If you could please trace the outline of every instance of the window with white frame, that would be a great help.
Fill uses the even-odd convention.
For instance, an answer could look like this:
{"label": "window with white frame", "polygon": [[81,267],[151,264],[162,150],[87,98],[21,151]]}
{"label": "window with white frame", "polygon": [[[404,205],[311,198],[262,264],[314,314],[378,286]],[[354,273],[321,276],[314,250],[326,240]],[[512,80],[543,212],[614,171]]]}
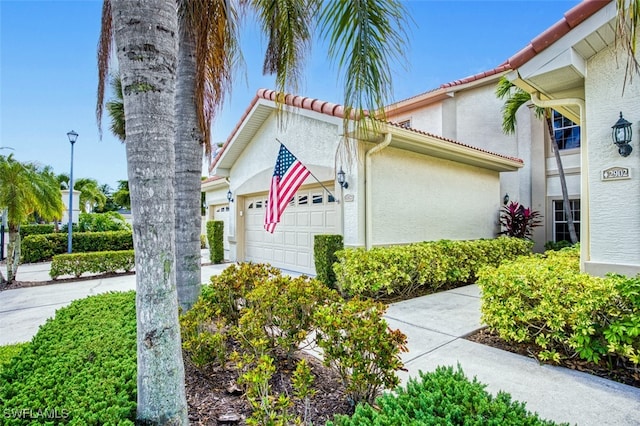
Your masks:
{"label": "window with white frame", "polygon": [[[553,200],[553,230],[554,242],[558,242],[563,240],[567,241],[571,241],[567,220],[567,216],[564,209],[564,204],[562,200]],[[580,240],[580,199],[570,199],[569,202],[571,212],[578,241]]]}
{"label": "window with white frame", "polygon": [[580,126],[554,110],[553,113],[553,127],[555,139],[560,150],[579,148],[580,146]]}

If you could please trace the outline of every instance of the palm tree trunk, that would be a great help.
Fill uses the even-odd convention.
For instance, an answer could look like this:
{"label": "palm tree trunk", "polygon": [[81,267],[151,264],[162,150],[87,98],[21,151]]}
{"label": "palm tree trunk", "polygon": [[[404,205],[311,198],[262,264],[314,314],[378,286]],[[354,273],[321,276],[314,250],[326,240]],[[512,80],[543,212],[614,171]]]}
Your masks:
{"label": "palm tree trunk", "polygon": [[12,283],[15,279],[16,276],[20,258],[20,238],[19,227],[14,225],[9,224],[9,239],[7,247],[7,257],[6,261],[7,273],[7,283]]}
{"label": "palm tree trunk", "polygon": [[572,244],[576,244],[578,241],[570,205],[565,175],[559,149],[553,128],[552,118],[549,110],[545,115],[545,116],[555,158],[559,175],[563,199],[563,204],[571,241]]}
{"label": "palm tree trunk", "polygon": [[200,202],[202,166],[202,146],[203,138],[199,130],[195,97],[196,51],[194,36],[185,19],[179,20],[179,40],[178,77],[176,89],[176,135],[175,146],[176,168],[176,219],[175,223],[176,241],[176,277],[179,305],[185,311],[191,308],[200,294],[201,274],[201,257],[200,244],[201,222]]}
{"label": "palm tree trunk", "polygon": [[126,148],[136,261],[137,358],[137,420],[144,424],[188,424],[184,379],[184,366],[182,357],[175,276],[175,236],[174,175],[175,171],[174,144],[175,130],[174,109],[177,51],[177,16],[175,0],[111,0],[114,32],[123,87],[126,128]]}

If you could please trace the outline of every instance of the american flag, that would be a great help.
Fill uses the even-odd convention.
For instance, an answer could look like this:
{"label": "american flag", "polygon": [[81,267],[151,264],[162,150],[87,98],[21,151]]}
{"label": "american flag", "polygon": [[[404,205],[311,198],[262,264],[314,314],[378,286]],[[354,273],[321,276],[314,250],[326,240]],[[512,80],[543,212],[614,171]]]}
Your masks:
{"label": "american flag", "polygon": [[309,175],[309,171],[285,146],[281,144],[273,174],[265,216],[264,228],[272,234],[286,207],[298,189]]}

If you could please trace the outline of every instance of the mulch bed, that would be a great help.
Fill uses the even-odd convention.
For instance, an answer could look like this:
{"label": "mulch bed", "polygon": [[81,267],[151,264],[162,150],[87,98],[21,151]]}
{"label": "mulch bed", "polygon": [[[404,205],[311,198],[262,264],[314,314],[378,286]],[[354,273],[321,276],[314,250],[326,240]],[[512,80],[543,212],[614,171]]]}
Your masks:
{"label": "mulch bed", "polygon": [[[192,425],[211,425],[226,424],[217,420],[223,416],[236,417],[239,421],[228,424],[246,425],[246,419],[250,416],[252,411],[250,405],[236,385],[238,374],[236,370],[213,365],[198,369],[185,360],[185,375],[189,420]],[[315,425],[320,425],[333,418],[333,414],[352,414],[353,409],[345,397],[344,388],[339,378],[334,371],[322,365],[317,359],[312,356],[302,353],[298,357],[303,357],[308,361],[314,376],[314,387],[316,394],[311,400],[310,405],[311,409],[308,420]],[[293,398],[293,392],[291,384],[291,376],[295,363],[288,363],[282,360],[270,383],[274,396],[283,393]],[[294,412],[302,418],[304,406],[296,400]]]}
{"label": "mulch bed", "polygon": [[[635,387],[640,389],[640,368],[634,368],[629,365],[617,364],[614,359],[611,366],[607,365],[607,360],[601,360],[598,364],[575,358],[564,357],[558,365],[567,368],[601,377]],[[500,338],[498,334],[485,328],[473,334],[466,337],[465,339],[532,358],[536,358],[536,356],[542,349],[534,344],[511,342],[507,342]]]}

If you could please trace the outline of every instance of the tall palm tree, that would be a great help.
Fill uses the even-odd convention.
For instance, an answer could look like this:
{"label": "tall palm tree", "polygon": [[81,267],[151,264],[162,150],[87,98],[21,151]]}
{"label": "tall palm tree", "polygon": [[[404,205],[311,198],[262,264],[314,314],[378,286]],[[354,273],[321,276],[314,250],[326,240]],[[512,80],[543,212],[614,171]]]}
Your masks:
{"label": "tall palm tree", "polygon": [[74,190],[80,191],[80,200],[79,200],[81,212],[85,213],[93,211],[96,208],[102,208],[108,199],[101,189],[98,183],[95,179],[87,178],[81,178],[74,181]]}
{"label": "tall palm tree", "polygon": [[[517,87],[506,78],[502,77],[499,81],[496,91],[497,98],[506,99],[503,108],[503,117],[502,128],[505,133],[510,134],[515,133],[516,119],[516,114],[520,107],[531,100],[531,95],[527,92]],[[572,245],[578,242],[578,241],[570,205],[565,175],[563,165],[553,127],[552,114],[551,108],[546,108],[535,107],[535,113],[538,118],[544,118],[546,123],[547,128],[557,166],[562,192],[564,210],[567,220],[567,224]]]}
{"label": "tall palm tree", "polygon": [[136,267],[137,354],[137,420],[146,424],[188,424],[178,312],[175,272],[175,232],[174,181],[175,171],[174,146],[175,132],[174,105],[178,42],[177,12],[175,0],[107,0],[103,3],[102,28],[99,50],[99,75],[98,118],[100,116],[111,43],[115,42],[123,91],[129,190],[130,188]]}
{"label": "tall palm tree", "polygon": [[640,0],[616,0],[617,11],[616,26],[616,41],[626,53],[626,58],[625,81],[631,81],[634,74],[640,75],[640,64],[636,55],[637,51],[637,31],[640,24]]}
{"label": "tall palm tree", "polygon": [[[32,213],[36,213],[43,219],[49,221],[61,217],[63,207],[59,185],[50,168],[41,168],[32,163],[22,163],[15,160],[12,155],[8,157],[0,156],[0,209],[6,209],[8,213],[7,219],[9,236],[7,255],[7,273],[6,282],[10,283],[14,281],[20,258],[20,226]],[[0,285],[6,281],[0,272]]]}
{"label": "tall palm tree", "polygon": [[[124,96],[125,128],[136,254],[138,329],[138,419],[149,421],[158,420],[187,423],[183,414],[184,388],[177,383],[182,359],[178,348],[166,338],[174,333],[179,337],[176,315],[170,312],[176,302],[173,247],[175,228],[168,232],[166,225],[175,223],[174,188],[171,183],[176,171],[188,174],[188,183],[178,191],[190,200],[185,213],[199,217],[200,177],[202,144],[206,152],[210,152],[208,123],[229,87],[233,60],[235,16],[226,0],[198,0],[180,5],[181,27],[176,28],[175,4],[170,0],[141,0],[135,3],[124,0],[104,0],[103,23],[99,51],[98,124],[100,121],[112,31],[115,36]],[[404,10],[398,0],[287,0],[275,2],[268,0],[240,0],[241,7],[253,9],[269,39],[264,68],[265,73],[275,73],[277,89],[282,93],[287,88],[296,88],[304,55],[308,53],[312,18],[318,19],[321,33],[328,41],[330,52],[344,72],[346,108],[345,127],[349,117],[361,118],[367,110],[380,111],[391,98],[391,80],[390,61],[402,58]],[[181,64],[186,72],[178,72],[178,80],[195,74],[193,82],[180,85],[180,92],[194,86],[194,96],[178,94],[177,102],[195,103],[196,127],[191,120],[184,128],[185,140],[181,142],[174,141],[173,90],[176,72],[175,36],[180,36]],[[193,268],[199,268],[199,245],[186,244],[181,256],[187,258]],[[209,23],[201,27],[186,20],[185,4],[195,5],[196,15]],[[197,221],[190,220],[184,241],[192,241],[191,228],[199,233]],[[217,62],[213,64],[201,63],[202,55]],[[185,114],[194,115],[194,108],[184,108]],[[156,343],[156,335],[166,339]],[[155,346],[153,354],[147,346]],[[191,298],[198,291],[189,291]]]}

